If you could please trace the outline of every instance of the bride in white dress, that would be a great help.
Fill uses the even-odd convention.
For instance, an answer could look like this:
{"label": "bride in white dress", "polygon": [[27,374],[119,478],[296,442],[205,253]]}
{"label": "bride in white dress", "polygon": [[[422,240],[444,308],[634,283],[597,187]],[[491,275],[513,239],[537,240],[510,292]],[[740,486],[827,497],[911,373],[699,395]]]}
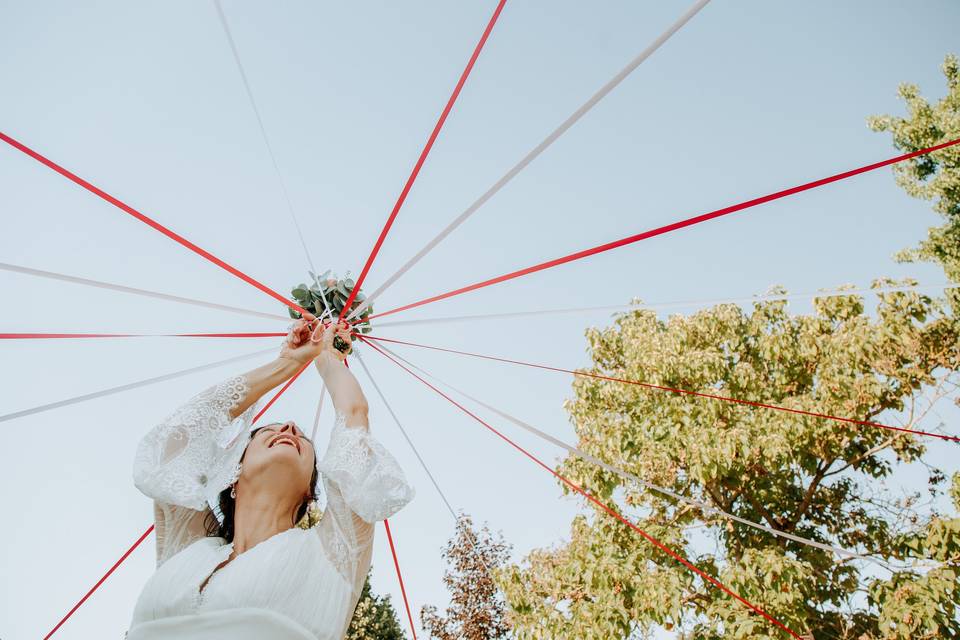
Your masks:
{"label": "bride in white dress", "polygon": [[[134,611],[127,640],[212,639],[340,640],[344,636],[358,600],[371,559],[374,522],[389,517],[411,500],[413,493],[395,459],[369,434],[366,399],[353,375],[343,363],[344,355],[332,346],[335,334],[349,344],[350,336],[344,325],[323,327],[313,317],[294,323],[277,360],[201,392],[143,438],[136,453],[133,478],[137,487],[154,501],[158,569],[145,585]],[[310,440],[291,421],[250,429],[259,399],[313,360],[331,395],[337,417],[325,455],[319,459]],[[327,501],[320,523],[308,530],[295,526],[314,497],[321,477]]]}

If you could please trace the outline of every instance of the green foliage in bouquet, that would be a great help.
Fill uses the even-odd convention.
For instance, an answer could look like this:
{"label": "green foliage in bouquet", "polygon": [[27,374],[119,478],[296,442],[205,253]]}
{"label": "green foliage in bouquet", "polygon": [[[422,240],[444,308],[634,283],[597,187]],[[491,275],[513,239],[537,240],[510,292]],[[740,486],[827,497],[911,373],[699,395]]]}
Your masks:
{"label": "green foliage in bouquet", "polygon": [[[343,313],[346,302],[356,284],[351,278],[337,279],[329,270],[319,277],[311,271],[309,273],[313,282],[312,286],[302,283],[293,288],[291,292],[293,298],[300,306],[321,318],[331,316],[334,321],[342,315],[347,316],[365,300],[365,296],[359,292],[347,313]],[[368,335],[372,330],[368,319],[373,310],[372,305],[366,308],[355,320],[353,330]],[[349,347],[339,337],[334,340],[334,347],[345,352]],[[288,309],[291,318],[300,319],[301,313],[293,309]]]}

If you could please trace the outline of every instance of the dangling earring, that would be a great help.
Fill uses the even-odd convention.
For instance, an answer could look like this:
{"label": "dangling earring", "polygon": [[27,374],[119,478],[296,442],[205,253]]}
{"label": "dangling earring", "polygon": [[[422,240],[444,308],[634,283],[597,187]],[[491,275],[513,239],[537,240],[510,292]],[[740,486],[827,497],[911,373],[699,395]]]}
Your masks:
{"label": "dangling earring", "polygon": [[232,484],[231,487],[230,497],[233,499],[236,499],[236,484]]}

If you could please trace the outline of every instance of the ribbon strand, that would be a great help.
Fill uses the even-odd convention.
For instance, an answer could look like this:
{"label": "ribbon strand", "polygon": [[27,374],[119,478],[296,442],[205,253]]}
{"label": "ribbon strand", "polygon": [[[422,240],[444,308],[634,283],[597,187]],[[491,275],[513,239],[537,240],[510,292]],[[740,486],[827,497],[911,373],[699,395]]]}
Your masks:
{"label": "ribbon strand", "polygon": [[500,15],[506,0],[499,0],[497,6],[459,79],[404,186],[366,261],[358,278],[343,307],[342,319],[353,303],[397,216],[440,132]]}
{"label": "ribbon strand", "polygon": [[134,551],[154,530],[154,525],[150,525],[145,531],[133,544],[114,564],[98,581],[71,609],[54,627],[43,639],[48,640],[60,629],[79,607],[85,603],[89,598]]}
{"label": "ribbon strand", "polygon": [[269,353],[275,352],[275,347],[270,348],[178,371],[114,387],[91,393],[81,395],[15,412],[0,415],[0,423],[18,418],[82,402],[165,381],[174,379],[227,364],[252,358]]}
{"label": "ribbon strand", "polygon": [[836,416],[824,413],[809,411],[765,403],[745,400],[715,394],[699,392],[621,378],[510,359],[438,347],[405,341],[380,337],[364,336],[364,340],[375,340],[499,362],[563,373],[613,382],[634,385],[649,389],[739,404],[759,408],[774,410],[811,417],[831,420],[839,422],[937,438],[947,441],[960,442],[959,437],[894,426],[876,422]]}
{"label": "ribbon strand", "polygon": [[960,143],[960,139],[957,139],[860,167],[732,205],[613,241],[498,276],[411,303],[377,314],[369,315],[370,320],[407,310],[460,295],[568,263],[692,226],[790,196],[931,153]]}
{"label": "ribbon strand", "polygon": [[885,561],[873,556],[862,554],[846,549],[822,543],[773,528],[738,516],[701,501],[695,500],[661,486],[649,482],[633,474],[605,462],[581,449],[556,438],[522,420],[475,397],[428,372],[383,345],[379,345],[383,351],[425,376],[437,382],[461,396],[509,421],[519,427],[541,439],[565,450],[569,453],[598,466],[621,477],[625,480],[678,501],[700,509],[705,515],[718,515],[750,527],[809,546],[833,553],[841,557],[870,561],[891,572],[895,570]]}
{"label": "ribbon strand", "polygon": [[404,365],[381,350],[374,344],[361,337],[365,343],[442,397],[524,455],[529,459],[608,514],[632,529],[653,545],[720,590],[738,601],[756,614],[760,615],[798,640],[803,640],[803,637],[758,606],[745,599],[715,578],[697,567],[681,555],[650,534],[581,487],[558,472],[512,440],[507,437],[452,398]]}
{"label": "ribbon strand", "polygon": [[416,640],[416,630],[406,592],[404,583],[394,542],[388,519],[384,519],[383,521],[398,580],[413,639]]}
{"label": "ribbon strand", "polygon": [[283,315],[253,311],[237,307],[137,288],[47,271],[5,263],[0,263],[0,270],[87,286],[158,299],[189,305],[202,307],[273,320],[289,321],[288,317]]}
{"label": "ribbon strand", "polygon": [[249,332],[247,333],[123,333],[110,334],[88,333],[0,333],[0,340],[45,339],[79,339],[102,338],[138,338],[161,337],[196,338],[253,338],[282,337],[287,333],[277,332]]}
{"label": "ribbon strand", "polygon": [[381,322],[377,323],[377,328],[442,324],[469,321],[501,320],[527,318],[551,315],[587,314],[600,312],[639,311],[725,304],[738,304],[809,299],[818,299],[871,294],[878,295],[897,292],[941,291],[960,287],[960,285],[945,283],[930,285],[913,285],[810,292],[791,294],[783,294],[748,296],[733,298],[692,300],[595,306],[534,310],[489,314],[479,314]]}
{"label": "ribbon strand", "polygon": [[307,312],[302,307],[224,261],[175,232],[115,197],[111,195],[29,147],[0,131],[0,139],[15,148],[97,196],[197,254],[230,273],[281,302],[286,306],[302,313]]}
{"label": "ribbon strand", "polygon": [[414,256],[391,276],[349,315],[349,319],[356,317],[393,284],[462,224],[577,122],[688,22],[707,4],[710,0],[698,0],[665,31],[596,92],[545,138],[435,237],[431,240]]}

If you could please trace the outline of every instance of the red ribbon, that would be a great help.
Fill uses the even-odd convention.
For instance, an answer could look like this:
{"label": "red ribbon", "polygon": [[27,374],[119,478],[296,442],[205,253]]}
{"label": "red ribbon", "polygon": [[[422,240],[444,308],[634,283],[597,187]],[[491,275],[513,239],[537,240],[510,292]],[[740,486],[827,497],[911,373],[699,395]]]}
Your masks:
{"label": "red ribbon", "polygon": [[156,221],[99,188],[20,142],[0,131],[0,139],[106,201],[177,242],[187,248],[281,302],[286,306],[303,313],[307,310],[268,287]]}
{"label": "red ribbon", "polygon": [[960,139],[957,139],[827,177],[682,220],[663,226],[518,270],[424,299],[381,313],[369,316],[370,320],[432,303],[544,270],[691,226],[835,182],[943,149],[960,143]]}
{"label": "red ribbon", "polygon": [[380,337],[362,336],[363,340],[376,340],[489,360],[558,372],[567,373],[572,375],[640,386],[645,388],[734,403],[760,408],[776,410],[795,414],[853,424],[937,438],[948,441],[960,442],[960,437],[951,436],[864,420],[840,417],[828,414],[804,410],[707,393],[693,391],[581,371],[571,370],[562,368],[444,348]]}
{"label": "red ribbon", "polygon": [[648,533],[600,500],[558,472],[525,449],[504,435],[473,413],[372,343],[367,342],[366,338],[360,338],[372,348],[389,359],[405,371],[482,425],[545,470],[607,513],[635,531],[652,544],[716,587],[799,640],[804,638],[762,609],[739,595],[710,575],[697,567],[685,558]]}
{"label": "red ribbon", "polygon": [[438,136],[490,34],[507,0],[500,0],[458,81],[401,192],[373,248],[370,253],[356,282],[345,303],[341,313],[341,319],[347,314],[359,291],[401,208]]}

